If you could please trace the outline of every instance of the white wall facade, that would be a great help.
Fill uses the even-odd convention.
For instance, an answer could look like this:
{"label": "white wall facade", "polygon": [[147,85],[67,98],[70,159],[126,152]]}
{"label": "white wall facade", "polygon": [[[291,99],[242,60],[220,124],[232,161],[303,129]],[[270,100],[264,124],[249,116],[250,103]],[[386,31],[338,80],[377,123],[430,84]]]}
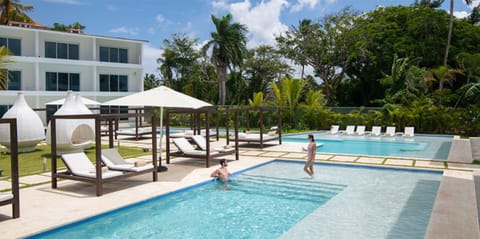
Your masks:
{"label": "white wall facade", "polygon": [[[21,71],[21,90],[12,90],[0,91],[0,106],[12,105],[18,92],[22,92],[28,104],[33,108],[45,108],[45,103],[65,97],[67,91],[46,90],[46,72],[59,72],[79,75],[79,93],[83,96],[101,102],[127,95],[136,92],[143,91],[143,79],[144,69],[142,63],[143,44],[147,41],[64,32],[48,30],[0,25],[0,38],[20,39],[21,43],[21,56],[9,56],[11,62],[5,65],[8,71]],[[78,51],[79,59],[47,58],[45,42],[51,42],[78,45]],[[128,76],[128,91],[100,91],[100,74]],[[128,54],[128,62],[124,63],[100,61],[100,47],[126,49]],[[46,116],[45,112],[38,112],[45,124]]]}

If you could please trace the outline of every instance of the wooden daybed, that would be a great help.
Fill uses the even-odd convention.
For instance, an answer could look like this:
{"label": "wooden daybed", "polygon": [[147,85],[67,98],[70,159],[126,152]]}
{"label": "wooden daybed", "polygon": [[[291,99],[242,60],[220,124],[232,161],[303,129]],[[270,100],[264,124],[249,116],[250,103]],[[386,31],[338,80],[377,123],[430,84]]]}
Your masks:
{"label": "wooden daybed", "polygon": [[[170,127],[171,114],[194,114],[198,115],[203,114],[205,115],[205,133],[204,138],[209,139],[211,138],[209,121],[211,114],[231,113],[235,113],[235,136],[238,132],[238,121],[237,116],[238,114],[237,109],[225,109],[221,110],[213,108],[203,108],[201,109],[177,109],[167,110],[166,115],[166,153],[167,157],[166,160],[168,165],[170,162],[171,156],[195,158],[204,159],[207,168],[210,167],[210,161],[211,159],[235,153],[235,159],[239,161],[238,142],[239,141],[235,141],[234,150],[230,151],[223,151],[225,152],[218,151],[214,153],[209,153],[211,152],[210,143],[208,139],[206,142],[206,148],[205,153],[200,154],[200,153],[194,155],[192,154],[186,154],[180,151],[171,152],[170,149],[171,140]],[[192,128],[200,129],[201,127],[197,124]],[[198,133],[198,129],[196,133],[194,129],[194,134]],[[218,125],[217,127],[217,133],[218,131]],[[218,137],[218,133],[216,136]]]}
{"label": "wooden daybed", "polygon": [[17,123],[16,119],[0,119],[0,124],[9,124],[10,134],[10,147],[11,169],[11,193],[0,193],[0,206],[12,204],[12,218],[19,218],[20,216],[19,181],[18,153],[18,146],[17,127]]}
{"label": "wooden daybed", "polygon": [[[96,195],[100,197],[103,193],[103,189],[102,185],[109,182],[116,181],[120,179],[147,173],[152,173],[153,181],[158,181],[157,168],[158,170],[157,161],[157,143],[156,130],[152,130],[152,158],[153,168],[136,172],[123,172],[117,176],[109,177],[102,177],[101,143],[100,128],[100,121],[107,119],[111,123],[113,118],[129,117],[133,114],[116,114],[108,115],[91,114],[87,115],[72,115],[52,116],[50,123],[51,123],[51,146],[52,158],[51,162],[52,172],[52,188],[57,188],[58,184],[57,182],[59,178],[62,178],[91,183],[96,186]],[[96,178],[76,175],[69,170],[58,172],[57,167],[56,142],[56,121],[62,119],[91,119],[95,120],[95,170]],[[109,147],[113,149],[113,125],[109,123]],[[156,120],[154,115],[151,115],[152,121],[152,129],[156,129]]]}
{"label": "wooden daybed", "polygon": [[[258,119],[260,131],[259,132],[251,133],[239,133],[234,137],[230,137],[227,130],[227,145],[230,140],[235,140],[239,142],[246,142],[249,144],[254,143],[259,144],[260,148],[263,148],[265,143],[273,141],[278,141],[278,144],[282,144],[282,128],[281,113],[280,109],[276,108],[266,107],[250,107],[246,108],[242,108],[242,112],[246,112],[247,118],[247,132],[249,128],[248,122],[250,121],[248,116],[250,111],[258,111],[259,121]],[[277,110],[278,118],[277,126],[273,127],[267,132],[265,132],[263,121],[263,112],[268,110],[271,111]]]}

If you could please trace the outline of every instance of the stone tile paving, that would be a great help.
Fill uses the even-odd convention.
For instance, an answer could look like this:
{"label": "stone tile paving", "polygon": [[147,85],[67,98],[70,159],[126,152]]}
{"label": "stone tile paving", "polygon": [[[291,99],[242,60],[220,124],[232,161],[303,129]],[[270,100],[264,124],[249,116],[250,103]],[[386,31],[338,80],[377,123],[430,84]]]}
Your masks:
{"label": "stone tile paving", "polygon": [[387,165],[404,166],[412,166],[413,164],[413,160],[405,159],[387,159],[384,164]]}
{"label": "stone tile paving", "polygon": [[288,154],[281,156],[284,158],[306,158],[306,153],[286,153]]}
{"label": "stone tile paving", "polygon": [[328,160],[332,158],[333,157],[335,156],[333,155],[321,154],[317,154],[315,157],[316,160]]}
{"label": "stone tile paving", "polygon": [[242,155],[245,156],[257,156],[266,152],[262,151],[250,150],[252,151],[243,152]]}
{"label": "stone tile paving", "polygon": [[469,164],[455,163],[448,162],[448,169],[452,169],[467,170],[476,169],[480,169],[480,165]]}
{"label": "stone tile paving", "polygon": [[271,152],[267,152],[261,155],[261,156],[266,157],[279,157],[284,155],[288,153],[284,152],[275,152],[269,151]]}
{"label": "stone tile paving", "polygon": [[0,190],[11,189],[11,182],[6,180],[0,180]]}
{"label": "stone tile paving", "polygon": [[359,157],[355,156],[349,156],[341,155],[337,155],[333,157],[329,160],[335,161],[348,162],[353,162]]}
{"label": "stone tile paving", "polygon": [[38,175],[32,175],[21,177],[19,179],[20,183],[29,184],[34,184],[50,182],[51,178],[46,176],[40,175],[40,174]]}
{"label": "stone tile paving", "polygon": [[415,166],[416,167],[421,167],[432,168],[436,168],[445,169],[445,165],[444,162],[433,161],[417,160],[416,159]]}
{"label": "stone tile paving", "polygon": [[360,163],[377,164],[382,164],[385,160],[384,158],[372,157],[360,157],[356,162]]}

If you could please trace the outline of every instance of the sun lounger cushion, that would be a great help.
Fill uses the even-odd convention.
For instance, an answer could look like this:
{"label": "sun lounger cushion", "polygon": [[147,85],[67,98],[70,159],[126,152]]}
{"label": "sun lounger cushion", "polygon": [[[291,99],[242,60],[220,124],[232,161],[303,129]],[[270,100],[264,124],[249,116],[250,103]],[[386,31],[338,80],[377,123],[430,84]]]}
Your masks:
{"label": "sun lounger cushion", "polygon": [[153,165],[149,164],[145,164],[140,166],[135,166],[135,163],[130,163],[124,160],[122,156],[119,154],[117,149],[115,148],[112,148],[108,149],[103,149],[102,152],[102,160],[109,169],[123,171],[131,171],[136,172],[145,170],[153,168]]}
{"label": "sun lounger cushion", "polygon": [[0,193],[0,202],[9,200],[13,198],[13,194],[9,193]]}
{"label": "sun lounger cushion", "polygon": [[[62,157],[63,160],[71,172],[73,174],[79,176],[87,177],[92,178],[96,178],[96,173],[91,173],[90,171],[95,168],[95,167],[85,154],[85,153],[82,152],[80,153],[63,154]],[[122,174],[122,172],[108,171],[109,172],[102,173],[102,178],[108,178],[118,176]]]}

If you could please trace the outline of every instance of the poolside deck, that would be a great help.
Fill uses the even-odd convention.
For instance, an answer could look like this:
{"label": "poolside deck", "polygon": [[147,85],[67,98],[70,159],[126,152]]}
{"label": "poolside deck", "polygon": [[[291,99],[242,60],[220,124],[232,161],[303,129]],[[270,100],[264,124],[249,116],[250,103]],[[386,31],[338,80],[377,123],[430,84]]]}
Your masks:
{"label": "poolside deck", "polygon": [[[151,182],[151,175],[142,175],[104,185],[104,196],[96,197],[94,187],[89,184],[67,180],[60,181],[58,189],[51,189],[49,174],[43,174],[23,177],[19,180],[24,186],[37,185],[22,189],[20,193],[21,218],[10,220],[11,206],[0,207],[0,232],[3,238],[14,238],[21,237],[117,208],[202,182],[207,181],[212,170],[218,167],[217,161],[213,160],[211,168],[204,168],[203,160],[193,159],[176,158],[168,167],[168,172],[159,173],[159,182]],[[480,165],[475,165],[459,162],[430,161],[407,158],[369,157],[354,155],[316,154],[317,161],[328,163],[361,164],[372,165],[383,167],[405,167],[415,169],[443,170],[444,173],[427,231],[426,238],[457,238],[478,238],[479,232],[476,201],[473,179],[473,170],[480,169]],[[229,171],[234,172],[276,159],[283,159],[306,160],[306,154],[300,150],[303,144],[285,142],[281,145],[268,146],[263,149],[256,147],[241,147],[240,152],[240,160],[230,162]],[[122,141],[121,145],[139,145],[143,148],[142,142]],[[9,187],[10,183],[4,180],[0,180],[0,189]],[[225,157],[234,160],[233,156]],[[225,142],[215,142],[220,145]]]}

